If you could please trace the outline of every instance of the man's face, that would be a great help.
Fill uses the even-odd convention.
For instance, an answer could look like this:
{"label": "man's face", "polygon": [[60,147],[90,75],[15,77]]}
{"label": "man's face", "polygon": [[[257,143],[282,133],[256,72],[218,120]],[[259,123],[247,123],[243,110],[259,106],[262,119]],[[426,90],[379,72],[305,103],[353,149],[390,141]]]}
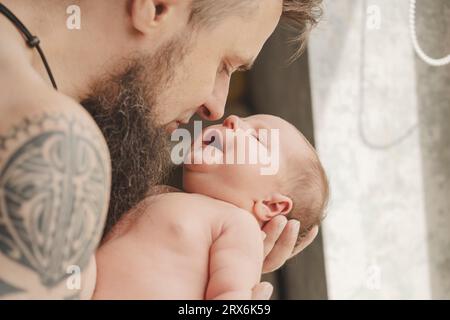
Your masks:
{"label": "man's face", "polygon": [[148,193],[150,187],[160,184],[171,168],[168,132],[172,132],[182,123],[187,123],[194,114],[199,113],[205,120],[219,120],[223,115],[231,74],[238,69],[248,67],[253,63],[266,41],[277,25],[281,14],[282,0],[261,0],[259,5],[252,14],[244,19],[238,15],[232,15],[217,22],[215,26],[207,28],[186,26],[186,30],[179,33],[151,55],[141,55],[133,59],[126,59],[117,62],[117,69],[98,79],[94,84],[89,95],[82,101],[82,105],[90,112],[105,136],[110,151],[112,164],[112,184],[111,197],[106,232],[128,211],[143,199]]}
{"label": "man's face", "polygon": [[196,112],[205,120],[218,120],[223,117],[225,105],[228,93],[231,74],[235,71],[249,68],[257,57],[267,39],[273,32],[281,16],[282,0],[257,0],[261,2],[250,15],[243,17],[231,14],[212,27],[197,29],[191,32],[187,49],[174,66],[173,77],[169,83],[158,94],[154,108],[159,124],[166,127],[169,132],[177,128],[178,124],[188,122]]}

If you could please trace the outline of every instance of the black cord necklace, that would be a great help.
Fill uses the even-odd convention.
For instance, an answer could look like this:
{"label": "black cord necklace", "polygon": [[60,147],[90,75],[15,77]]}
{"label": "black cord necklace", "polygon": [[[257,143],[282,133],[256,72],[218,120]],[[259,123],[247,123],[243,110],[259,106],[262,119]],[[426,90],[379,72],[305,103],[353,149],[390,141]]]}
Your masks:
{"label": "black cord necklace", "polygon": [[21,33],[25,36],[27,45],[31,48],[36,48],[42,60],[50,79],[55,90],[58,90],[56,83],[48,63],[46,59],[45,55],[40,46],[40,42],[39,38],[31,34],[31,33],[25,26],[7,7],[0,3],[0,12],[4,15],[18,28]]}

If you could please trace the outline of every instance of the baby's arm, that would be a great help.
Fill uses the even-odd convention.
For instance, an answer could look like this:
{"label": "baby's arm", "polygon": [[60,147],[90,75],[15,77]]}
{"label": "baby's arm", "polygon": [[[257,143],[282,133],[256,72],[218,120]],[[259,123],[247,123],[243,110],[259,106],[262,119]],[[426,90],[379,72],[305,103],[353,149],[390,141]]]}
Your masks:
{"label": "baby's arm", "polygon": [[260,228],[255,219],[251,214],[244,212],[238,212],[225,222],[222,228],[221,233],[213,243],[210,249],[210,260],[209,281],[206,292],[205,299],[232,300],[237,299],[242,300],[250,300],[252,295],[252,289],[260,281],[263,259],[263,242]]}

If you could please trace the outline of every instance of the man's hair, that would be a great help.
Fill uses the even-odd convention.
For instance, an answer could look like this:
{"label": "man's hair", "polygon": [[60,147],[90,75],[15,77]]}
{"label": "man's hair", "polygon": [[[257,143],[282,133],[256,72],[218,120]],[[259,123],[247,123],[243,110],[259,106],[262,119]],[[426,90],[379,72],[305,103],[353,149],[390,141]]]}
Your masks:
{"label": "man's hair", "polygon": [[[286,23],[296,34],[292,40],[299,45],[294,56],[296,59],[303,51],[310,32],[317,23],[322,15],[322,0],[283,0],[283,5],[282,22]],[[259,0],[227,0],[223,1],[211,0],[193,0],[190,20],[193,25],[203,26],[208,25],[213,25],[226,16],[232,14],[238,14],[244,17],[249,15],[258,5]]]}
{"label": "man's hair", "polygon": [[289,159],[287,163],[290,163],[288,170],[287,179],[285,183],[288,188],[286,192],[293,202],[293,208],[286,218],[299,220],[301,224],[299,236],[296,245],[298,245],[310,230],[315,226],[319,226],[325,217],[330,194],[328,178],[315,150],[303,136],[312,152],[312,156],[307,156],[308,158],[299,162],[299,159]]}

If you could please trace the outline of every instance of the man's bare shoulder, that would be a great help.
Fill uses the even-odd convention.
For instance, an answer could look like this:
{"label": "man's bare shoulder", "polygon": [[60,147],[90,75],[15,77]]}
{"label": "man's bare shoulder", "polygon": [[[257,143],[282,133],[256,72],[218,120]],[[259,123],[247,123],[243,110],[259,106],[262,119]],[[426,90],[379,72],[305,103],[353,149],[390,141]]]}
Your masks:
{"label": "man's bare shoulder", "polygon": [[180,192],[170,192],[150,197],[144,201],[141,205],[140,215],[145,219],[149,217],[153,221],[167,221],[181,223],[184,227],[195,229],[200,226],[209,226],[213,230],[213,234],[217,236],[226,228],[234,226],[238,223],[241,227],[249,229],[258,227],[256,220],[251,213],[244,210],[230,203],[209,197],[204,195]]}
{"label": "man's bare shoulder", "polygon": [[[108,207],[111,176],[111,168],[108,148],[100,131],[88,113],[77,103],[71,99],[53,91],[43,89],[38,86],[34,91],[28,89],[21,95],[7,93],[0,101],[0,185],[0,271],[1,287],[11,289],[0,289],[0,297],[6,297],[15,292],[23,293],[24,297],[33,298],[51,297],[55,298],[76,297],[85,297],[91,294],[82,288],[82,292],[68,291],[65,285],[68,274],[67,267],[71,265],[77,266],[83,275],[92,272],[93,253],[99,242]],[[37,279],[35,282],[23,281],[30,278]],[[91,286],[87,281],[83,281],[84,285]]]}
{"label": "man's bare shoulder", "polygon": [[[0,108],[2,115],[0,119],[0,134],[6,134],[8,130],[22,120],[31,119],[42,116],[44,114],[58,116],[63,116],[72,118],[76,121],[83,122],[86,127],[95,134],[101,133],[94,121],[86,110],[78,103],[71,98],[50,88],[43,88],[39,85],[35,86],[25,85],[21,90],[13,89],[13,92],[6,92],[0,99]],[[16,86],[20,88],[20,83]]]}
{"label": "man's bare shoulder", "polygon": [[166,209],[165,212],[169,211],[174,212],[181,212],[192,211],[198,214],[229,216],[233,216],[237,214],[243,214],[245,211],[230,203],[199,194],[180,192],[171,192],[149,197],[146,201],[147,204],[153,207],[162,207]]}
{"label": "man's bare shoulder", "polygon": [[165,192],[147,197],[125,215],[116,225],[108,236],[108,240],[118,237],[139,226],[141,227],[146,226],[152,227],[156,224],[160,226],[167,224],[173,225],[174,223],[183,225],[183,229],[188,229],[208,226],[222,224],[231,218],[238,215],[249,215],[249,213],[229,203],[199,194],[192,194],[183,192],[171,188],[169,192]]}

